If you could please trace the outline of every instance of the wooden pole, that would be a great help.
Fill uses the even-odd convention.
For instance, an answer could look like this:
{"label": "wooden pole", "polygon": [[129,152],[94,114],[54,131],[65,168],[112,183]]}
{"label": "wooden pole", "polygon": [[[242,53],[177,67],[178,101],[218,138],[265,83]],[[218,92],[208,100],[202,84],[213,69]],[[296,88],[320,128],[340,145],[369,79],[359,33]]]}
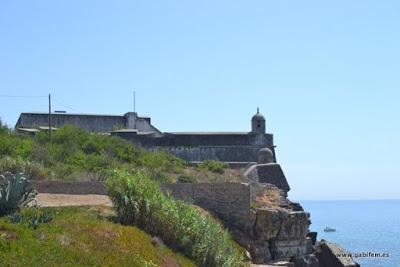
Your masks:
{"label": "wooden pole", "polygon": [[52,147],[52,130],[51,115],[51,96],[49,93],[48,99],[49,115],[49,119],[48,123],[49,125],[48,124],[49,131],[50,141],[51,149]]}

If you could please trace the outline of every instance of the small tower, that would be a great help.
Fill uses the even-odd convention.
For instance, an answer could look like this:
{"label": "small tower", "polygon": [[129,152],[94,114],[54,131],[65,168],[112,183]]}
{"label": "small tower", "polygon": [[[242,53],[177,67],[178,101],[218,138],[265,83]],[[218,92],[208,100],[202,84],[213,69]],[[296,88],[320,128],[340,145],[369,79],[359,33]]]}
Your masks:
{"label": "small tower", "polygon": [[257,113],[253,116],[251,120],[252,128],[252,132],[254,133],[261,134],[265,134],[266,132],[266,122],[264,116],[259,112],[259,108],[257,108]]}
{"label": "small tower", "polygon": [[275,162],[274,154],[273,153],[269,148],[266,147],[259,150],[258,159],[258,164],[262,164],[271,163]]}

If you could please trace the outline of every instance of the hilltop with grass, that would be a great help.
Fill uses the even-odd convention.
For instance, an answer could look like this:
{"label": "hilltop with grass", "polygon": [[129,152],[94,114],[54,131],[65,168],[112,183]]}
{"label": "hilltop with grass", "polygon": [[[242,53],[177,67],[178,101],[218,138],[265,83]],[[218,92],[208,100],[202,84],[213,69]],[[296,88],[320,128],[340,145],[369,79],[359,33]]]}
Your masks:
{"label": "hilltop with grass", "polygon": [[160,182],[170,183],[175,182],[226,182],[239,180],[239,171],[228,169],[225,163],[209,160],[197,166],[191,166],[186,162],[166,152],[150,152],[119,137],[101,134],[90,134],[79,128],[67,125],[53,132],[52,143],[47,132],[40,132],[33,136],[20,135],[0,123],[0,171],[9,170],[15,171],[17,167],[22,168],[24,172],[30,179],[35,180],[101,181],[105,181],[108,177],[110,170],[117,169],[130,171],[140,169],[151,170],[154,174],[153,178]]}
{"label": "hilltop with grass", "polygon": [[[9,266],[171,266],[245,266],[244,250],[233,241],[227,230],[208,213],[188,203],[176,200],[160,191],[160,183],[184,182],[189,183],[239,181],[239,176],[237,172],[227,169],[225,163],[214,161],[207,161],[197,166],[190,166],[185,162],[165,152],[149,152],[120,138],[106,135],[90,134],[82,130],[68,125],[55,131],[51,143],[48,134],[41,132],[33,136],[20,135],[0,124],[0,175],[0,202],[0,262]],[[34,204],[35,194],[29,187],[28,178],[33,180],[102,181],[106,183],[115,208],[97,207],[61,208],[41,208]]]}

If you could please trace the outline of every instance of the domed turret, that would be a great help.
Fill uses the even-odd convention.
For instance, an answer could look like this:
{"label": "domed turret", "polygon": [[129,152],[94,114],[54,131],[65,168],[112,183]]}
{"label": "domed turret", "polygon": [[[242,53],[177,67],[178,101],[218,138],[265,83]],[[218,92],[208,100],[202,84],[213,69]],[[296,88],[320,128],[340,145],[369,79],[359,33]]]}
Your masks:
{"label": "domed turret", "polygon": [[264,116],[259,112],[259,108],[257,108],[257,113],[253,116],[251,120],[252,128],[252,132],[261,134],[265,134],[266,130],[266,122]]}
{"label": "domed turret", "polygon": [[274,155],[272,151],[268,148],[266,147],[259,150],[258,159],[258,164],[274,163]]}

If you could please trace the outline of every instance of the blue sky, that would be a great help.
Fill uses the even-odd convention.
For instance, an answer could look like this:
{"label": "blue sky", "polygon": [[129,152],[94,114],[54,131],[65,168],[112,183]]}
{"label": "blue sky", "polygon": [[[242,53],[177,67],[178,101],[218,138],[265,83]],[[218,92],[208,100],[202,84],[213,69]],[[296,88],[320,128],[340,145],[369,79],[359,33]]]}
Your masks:
{"label": "blue sky", "polygon": [[0,4],[0,118],[13,127],[21,111],[46,111],[48,93],[52,93],[54,110],[73,112],[122,114],[133,109],[133,90],[136,90],[138,113],[152,117],[152,122],[162,131],[246,131],[250,129],[250,119],[258,106],[267,119],[267,131],[274,133],[278,161],[283,167],[292,189],[289,196],[293,199],[376,199],[400,197],[399,151],[400,45],[400,3],[396,1],[153,1],[14,1],[2,0]]}

